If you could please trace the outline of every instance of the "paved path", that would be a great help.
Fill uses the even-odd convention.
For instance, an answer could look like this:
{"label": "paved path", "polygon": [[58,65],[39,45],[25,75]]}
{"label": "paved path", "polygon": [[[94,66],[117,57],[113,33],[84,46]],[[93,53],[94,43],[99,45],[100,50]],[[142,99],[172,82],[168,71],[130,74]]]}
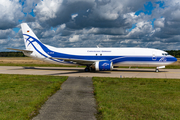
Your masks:
{"label": "paved path", "polygon": [[46,75],[65,76],[71,76],[80,77],[78,76],[85,77],[95,77],[93,76],[102,77],[125,77],[148,78],[173,78],[180,79],[180,69],[160,69],[160,72],[158,73],[155,72],[155,69],[136,69],[120,68],[116,68],[112,71],[91,72],[84,72],[84,70],[83,68],[69,67],[25,67],[7,66],[0,66],[0,74],[25,74],[42,75]]}
{"label": "paved path", "polygon": [[35,120],[96,120],[94,114],[96,114],[96,106],[95,99],[93,93],[93,89],[92,78],[86,77],[70,77],[61,85],[62,90],[60,90],[51,97],[48,100],[42,107],[40,111],[40,114],[34,118],[32,119]]}

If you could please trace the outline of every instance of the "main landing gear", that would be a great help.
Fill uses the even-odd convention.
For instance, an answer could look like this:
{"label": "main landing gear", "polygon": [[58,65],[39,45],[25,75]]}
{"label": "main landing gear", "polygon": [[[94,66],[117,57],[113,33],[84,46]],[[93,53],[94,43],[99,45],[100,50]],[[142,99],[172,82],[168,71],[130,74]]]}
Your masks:
{"label": "main landing gear", "polygon": [[84,70],[86,72],[90,72],[91,71],[91,67],[87,66]]}
{"label": "main landing gear", "polygon": [[87,67],[83,70],[86,72],[96,71],[95,70],[95,68],[93,68],[90,66],[85,66]]}

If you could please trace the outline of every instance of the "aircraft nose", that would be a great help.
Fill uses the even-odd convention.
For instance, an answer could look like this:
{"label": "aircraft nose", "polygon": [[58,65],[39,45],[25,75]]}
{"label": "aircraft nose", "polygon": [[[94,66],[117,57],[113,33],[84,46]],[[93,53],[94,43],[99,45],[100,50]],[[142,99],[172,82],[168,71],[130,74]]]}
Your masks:
{"label": "aircraft nose", "polygon": [[177,61],[177,58],[176,58],[172,56],[173,57],[172,61],[175,62]]}
{"label": "aircraft nose", "polygon": [[174,57],[174,62],[178,61],[176,60],[178,59]]}

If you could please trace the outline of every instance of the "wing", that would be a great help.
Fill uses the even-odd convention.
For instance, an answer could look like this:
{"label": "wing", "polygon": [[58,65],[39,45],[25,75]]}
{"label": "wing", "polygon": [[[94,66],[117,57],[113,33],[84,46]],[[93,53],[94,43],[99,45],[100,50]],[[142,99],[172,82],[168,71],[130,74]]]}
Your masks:
{"label": "wing", "polygon": [[71,62],[75,64],[86,65],[91,65],[97,61],[93,60],[88,60],[78,59],[64,58],[58,58],[52,57],[50,58],[64,60],[66,62]]}
{"label": "wing", "polygon": [[[97,61],[93,60],[88,60],[78,59],[64,58],[48,57],[52,59],[57,59],[64,60],[66,62],[70,62],[75,64],[84,65],[91,65],[95,62]],[[34,52],[29,50],[24,50],[11,48],[7,48],[7,49],[19,51],[24,52]]]}

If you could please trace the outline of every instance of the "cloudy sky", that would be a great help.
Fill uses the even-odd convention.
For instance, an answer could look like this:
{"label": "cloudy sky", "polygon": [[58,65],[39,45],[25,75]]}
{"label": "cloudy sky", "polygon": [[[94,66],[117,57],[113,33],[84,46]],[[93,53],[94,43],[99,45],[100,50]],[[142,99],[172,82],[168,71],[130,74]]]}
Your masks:
{"label": "cloudy sky", "polygon": [[0,0],[0,6],[1,10],[0,15],[0,52],[5,51],[10,51],[5,48],[14,48],[25,49],[23,38],[21,31],[20,25],[22,22],[26,22],[33,29],[35,33],[42,42],[49,45],[57,47],[96,47],[97,45],[100,47],[136,47],[155,48],[163,50],[175,50],[180,49],[180,0]]}

